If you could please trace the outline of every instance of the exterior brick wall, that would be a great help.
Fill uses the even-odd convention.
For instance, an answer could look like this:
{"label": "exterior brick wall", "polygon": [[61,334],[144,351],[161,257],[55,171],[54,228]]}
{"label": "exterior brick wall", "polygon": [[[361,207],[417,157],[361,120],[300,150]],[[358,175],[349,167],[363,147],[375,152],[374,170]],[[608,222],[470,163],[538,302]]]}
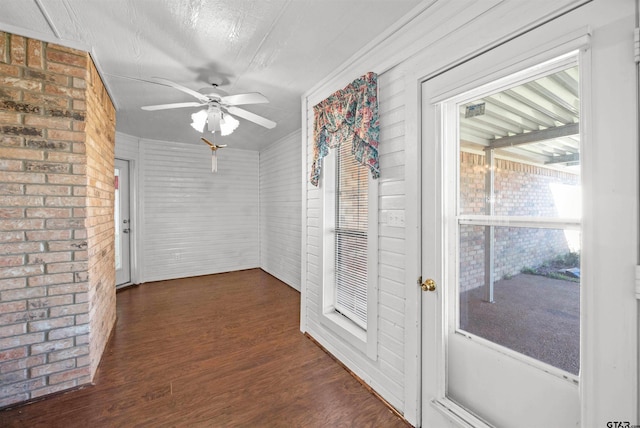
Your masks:
{"label": "exterior brick wall", "polygon": [[[97,181],[87,172],[97,156],[113,171],[114,114],[103,94],[98,96],[105,108],[97,113],[87,113],[87,106],[104,90],[94,76],[91,59],[87,53],[10,34],[0,32],[0,407],[73,387],[90,382],[103,346],[94,336],[107,336],[113,324],[115,300],[105,297],[100,284],[110,282],[115,294],[113,273],[107,274],[110,257],[93,254],[95,227],[107,228],[105,219],[94,225],[91,199],[87,194],[97,186]],[[113,179],[109,185],[103,185],[101,197],[113,203]],[[101,233],[100,241],[113,234],[112,230]],[[87,146],[102,147],[89,155]],[[92,304],[106,307],[92,312]],[[85,129],[97,129],[98,137]],[[100,323],[105,324],[99,329],[93,326]],[[98,323],[93,318],[103,318]]]}
{"label": "exterior brick wall", "polygon": [[[555,183],[579,187],[580,181],[579,175],[559,171],[547,168],[500,159],[495,160],[495,182],[494,186],[495,216],[522,216],[555,217],[560,216],[550,185]],[[523,267],[532,267],[537,266],[555,256],[569,252],[570,248],[563,231],[551,229],[517,228],[511,227],[495,227],[494,270],[496,279],[519,273]],[[484,214],[486,197],[485,188],[485,156],[461,151],[460,158],[460,195],[461,213],[466,214]],[[460,284],[462,291],[484,285],[484,226],[462,226],[460,233]]]}

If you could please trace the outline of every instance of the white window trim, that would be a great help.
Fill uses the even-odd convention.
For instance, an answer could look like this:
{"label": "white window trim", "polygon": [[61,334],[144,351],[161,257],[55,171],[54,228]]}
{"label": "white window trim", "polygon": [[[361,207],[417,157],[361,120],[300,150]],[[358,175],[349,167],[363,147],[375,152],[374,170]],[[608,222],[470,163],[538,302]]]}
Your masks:
{"label": "white window trim", "polygon": [[322,175],[320,179],[322,211],[322,231],[321,242],[323,259],[322,266],[322,288],[318,303],[323,312],[319,320],[323,326],[364,354],[372,360],[377,361],[378,309],[378,180],[374,180],[369,172],[368,201],[368,213],[367,266],[368,270],[367,305],[367,330],[364,329],[354,322],[336,311],[333,303],[335,299],[335,212],[335,150],[332,150],[323,160]]}

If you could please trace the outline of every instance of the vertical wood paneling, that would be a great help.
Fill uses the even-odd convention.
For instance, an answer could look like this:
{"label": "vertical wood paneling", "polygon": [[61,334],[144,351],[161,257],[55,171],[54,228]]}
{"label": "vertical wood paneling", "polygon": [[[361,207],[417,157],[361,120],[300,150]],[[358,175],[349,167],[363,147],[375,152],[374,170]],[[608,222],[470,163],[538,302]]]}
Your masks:
{"label": "vertical wood paneling", "polygon": [[[321,191],[307,183],[307,245],[306,300],[309,332],[338,357],[356,363],[350,368],[365,379],[387,400],[398,409],[403,409],[404,389],[403,385],[404,369],[404,349],[403,345],[404,327],[404,227],[398,224],[388,225],[391,213],[398,218],[404,218],[404,128],[404,75],[398,70],[392,70],[379,76],[379,99],[381,132],[380,143],[381,176],[377,181],[379,196],[378,263],[380,279],[384,278],[384,285],[379,279],[378,312],[378,359],[374,361],[345,345],[320,323],[321,308],[318,304],[322,293],[322,231],[321,224],[322,200]],[[312,142],[313,114],[311,108],[308,117],[306,142]],[[309,169],[312,160],[309,154],[305,171]],[[312,153],[310,145],[306,152]]]}
{"label": "vertical wood paneling", "polygon": [[300,291],[300,279],[301,205],[301,187],[300,160],[302,148],[301,135],[298,131],[270,145],[260,152],[260,264],[261,268],[294,288]]}
{"label": "vertical wood paneling", "polygon": [[226,148],[218,152],[218,173],[211,173],[211,151],[203,145],[144,140],[139,143],[143,174],[141,178],[142,195],[142,218],[144,233],[141,244],[144,259],[143,282],[193,276],[259,267],[259,152]]}

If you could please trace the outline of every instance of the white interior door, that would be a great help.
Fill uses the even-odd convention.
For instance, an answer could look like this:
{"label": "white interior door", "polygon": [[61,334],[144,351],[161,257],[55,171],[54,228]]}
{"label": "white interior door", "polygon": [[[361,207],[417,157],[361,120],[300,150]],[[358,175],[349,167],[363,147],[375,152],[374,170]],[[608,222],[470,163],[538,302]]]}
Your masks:
{"label": "white interior door", "polygon": [[[422,273],[426,290],[422,295],[422,426],[446,425],[544,427],[590,426],[607,421],[617,409],[632,424],[636,423],[636,336],[620,329],[620,323],[637,323],[636,304],[631,294],[617,291],[632,288],[633,277],[616,275],[616,271],[632,270],[636,255],[635,243],[637,223],[635,174],[637,155],[633,132],[619,129],[607,119],[623,104],[633,111],[623,112],[632,128],[636,120],[633,93],[621,86],[616,97],[607,96],[616,84],[610,76],[630,76],[631,59],[623,56],[625,50],[610,47],[632,29],[633,21],[619,16],[632,16],[632,2],[619,2],[616,14],[600,2],[569,14],[422,83]],[[620,368],[601,359],[604,353],[592,344],[605,342],[620,348],[614,359],[626,361],[626,377],[620,375]],[[616,400],[600,397],[607,385],[613,386],[609,376],[616,376],[627,393],[619,392]],[[595,278],[614,275],[619,279],[607,281],[608,290],[597,286]],[[623,308],[613,321],[605,314],[610,304]],[[632,163],[610,153],[634,153]],[[627,189],[624,197],[611,197],[611,189]],[[606,228],[612,235],[605,237],[596,230]],[[591,33],[583,25],[588,21],[596,29]]]}
{"label": "white interior door", "polygon": [[129,178],[129,162],[125,160],[116,159],[114,175],[115,179],[115,205],[114,209],[115,231],[115,252],[116,286],[124,285],[131,282],[130,256],[131,234]]}

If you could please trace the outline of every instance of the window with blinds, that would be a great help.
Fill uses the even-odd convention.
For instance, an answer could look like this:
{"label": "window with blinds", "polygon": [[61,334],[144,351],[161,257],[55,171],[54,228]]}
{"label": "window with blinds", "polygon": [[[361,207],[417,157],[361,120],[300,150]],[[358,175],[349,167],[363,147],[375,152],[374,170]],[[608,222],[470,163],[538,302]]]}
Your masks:
{"label": "window with blinds", "polygon": [[336,209],[335,226],[335,310],[339,312],[363,328],[367,329],[367,300],[368,268],[367,264],[368,196],[368,169],[358,164],[352,154],[350,144],[342,144],[336,151],[336,198],[335,205]]}

